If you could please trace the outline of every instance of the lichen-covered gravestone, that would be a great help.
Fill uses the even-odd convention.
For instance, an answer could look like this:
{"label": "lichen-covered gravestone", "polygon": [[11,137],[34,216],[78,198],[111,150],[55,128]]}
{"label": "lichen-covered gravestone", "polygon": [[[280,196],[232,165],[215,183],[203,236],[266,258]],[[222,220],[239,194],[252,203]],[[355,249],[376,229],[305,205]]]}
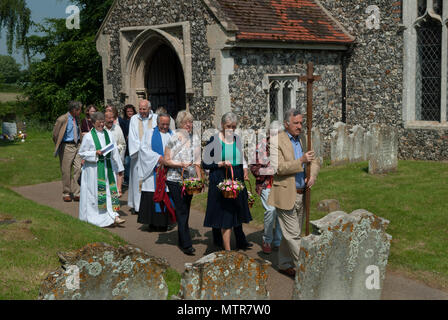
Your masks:
{"label": "lichen-covered gravestone", "polygon": [[92,243],[77,251],[58,254],[62,263],[62,268],[50,273],[41,285],[38,299],[45,300],[71,300],[75,299],[84,300],[165,300],[169,292],[163,276],[168,266],[165,260],[153,257],[139,249],[128,245],[116,248],[104,243]]}
{"label": "lichen-covered gravestone", "polygon": [[185,265],[186,269],[182,276],[179,298],[190,300],[265,300],[269,299],[269,293],[266,287],[267,281],[267,269],[270,264],[268,261],[250,258],[244,253],[229,251],[231,252],[221,251],[206,256],[192,264],[188,263]]}
{"label": "lichen-covered gravestone", "polygon": [[372,124],[370,128],[372,136],[372,151],[369,158],[369,174],[381,174],[396,171],[398,164],[398,128],[382,126],[377,124]]}
{"label": "lichen-covered gravestone", "polygon": [[338,122],[333,126],[333,130],[334,130],[331,134],[331,165],[341,165],[345,164],[349,162],[350,154],[350,143],[347,126],[343,122]]}
{"label": "lichen-covered gravestone", "polygon": [[319,220],[311,222],[313,226],[313,234],[302,238],[298,269],[296,276],[293,295],[293,299],[306,300],[328,300],[333,299],[350,300],[354,299],[367,300],[377,300],[381,298],[382,287],[385,275],[391,240],[392,237],[385,232],[389,222],[365,210],[359,209],[350,214],[340,211],[334,212]]}

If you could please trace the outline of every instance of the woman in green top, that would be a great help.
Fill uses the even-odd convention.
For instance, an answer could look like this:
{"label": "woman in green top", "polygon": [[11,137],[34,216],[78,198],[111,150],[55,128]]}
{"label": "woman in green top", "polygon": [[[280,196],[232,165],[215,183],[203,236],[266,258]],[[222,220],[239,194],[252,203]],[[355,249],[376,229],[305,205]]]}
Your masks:
{"label": "woman in green top", "polygon": [[209,185],[206,214],[204,222],[204,226],[213,228],[213,241],[216,246],[222,247],[226,250],[230,250],[230,238],[232,227],[234,230],[238,249],[247,249],[253,246],[246,239],[245,235],[242,228],[242,223],[249,223],[252,219],[248,205],[248,196],[246,188],[240,192],[236,199],[230,199],[224,198],[221,192],[217,187],[219,183],[226,179],[226,167],[227,169],[227,178],[231,177],[230,169],[232,168],[234,173],[234,179],[242,182],[248,179],[248,167],[244,160],[242,149],[241,140],[239,136],[234,133],[237,125],[237,118],[235,114],[231,113],[226,113],[222,118],[222,127],[220,132],[211,138],[204,149],[204,154],[202,162],[202,167],[207,170],[210,170],[209,177]]}

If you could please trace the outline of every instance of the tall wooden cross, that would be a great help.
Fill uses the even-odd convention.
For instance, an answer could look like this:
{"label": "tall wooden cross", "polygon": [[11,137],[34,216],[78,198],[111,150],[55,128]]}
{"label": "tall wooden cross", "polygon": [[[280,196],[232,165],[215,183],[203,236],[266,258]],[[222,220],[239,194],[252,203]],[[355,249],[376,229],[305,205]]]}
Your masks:
{"label": "tall wooden cross", "polygon": [[[317,75],[314,75],[314,66],[312,62],[309,62],[307,68],[307,75],[300,77],[300,81],[307,82],[307,151],[311,150],[312,115],[313,99],[313,82],[321,80],[321,76]],[[310,188],[306,187],[305,196],[306,223],[306,236],[310,235],[309,234],[310,209],[311,197],[311,193]],[[310,179],[311,173],[311,166],[309,163],[306,167],[306,173],[307,181],[311,180]]]}

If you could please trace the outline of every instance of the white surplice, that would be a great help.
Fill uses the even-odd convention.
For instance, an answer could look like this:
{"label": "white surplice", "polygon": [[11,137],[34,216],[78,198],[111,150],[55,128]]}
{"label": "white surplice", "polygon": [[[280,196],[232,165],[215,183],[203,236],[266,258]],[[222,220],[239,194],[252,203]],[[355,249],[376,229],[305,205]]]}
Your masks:
{"label": "white surplice", "polygon": [[[155,192],[155,182],[154,173],[161,155],[153,151],[151,144],[154,130],[147,130],[141,142],[141,145],[139,153],[139,176],[142,181],[142,191],[149,192]],[[161,137],[162,141],[163,149],[164,150],[171,137],[171,133],[164,133],[160,132]]]}
{"label": "white surplice", "polygon": [[[129,154],[131,158],[129,178],[128,201],[128,206],[138,212],[139,212],[141,192],[139,189],[139,181],[141,180],[139,174],[139,159],[140,144],[141,140],[148,129],[154,129],[157,125],[157,114],[151,112],[148,117],[143,119],[139,114],[133,116],[130,121],[129,130],[128,142]],[[139,131],[141,127],[143,132]]]}
{"label": "white surplice", "polygon": [[[126,141],[123,132],[121,128],[118,124],[113,124],[111,128],[112,129],[108,129],[110,133],[112,133],[113,136],[116,143],[116,146],[120,155],[122,161],[124,164],[126,149]],[[106,126],[105,129],[107,129]]]}
{"label": "white surplice", "polygon": [[[80,156],[85,162],[82,168],[81,187],[79,210],[79,219],[90,223],[100,227],[105,227],[114,223],[115,219],[119,214],[113,211],[111,196],[108,177],[108,171],[106,163],[105,164],[106,185],[107,199],[107,210],[99,210],[98,205],[98,183],[97,166],[98,158],[94,141],[91,131],[84,136],[79,152]],[[116,180],[116,173],[125,171],[117,148],[111,151],[111,160],[112,168]],[[97,132],[102,149],[106,146],[105,137],[104,132]],[[110,138],[110,142],[116,144],[112,134],[108,132]]]}

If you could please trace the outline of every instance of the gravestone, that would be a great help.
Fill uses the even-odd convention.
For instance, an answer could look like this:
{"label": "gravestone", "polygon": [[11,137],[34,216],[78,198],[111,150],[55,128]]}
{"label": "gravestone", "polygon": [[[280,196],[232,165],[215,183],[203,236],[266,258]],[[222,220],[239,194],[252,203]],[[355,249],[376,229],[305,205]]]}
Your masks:
{"label": "gravestone", "polygon": [[339,202],[335,199],[326,199],[321,201],[320,201],[317,206],[317,210],[321,212],[324,212],[329,213],[334,211],[338,211],[340,210],[340,206]]}
{"label": "gravestone", "polygon": [[383,126],[376,124],[370,126],[370,131],[372,135],[372,151],[369,158],[369,174],[381,174],[396,171],[398,164],[398,132],[397,128]]}
{"label": "gravestone", "polygon": [[185,264],[186,269],[182,276],[179,298],[189,300],[265,300],[269,299],[269,293],[267,289],[267,269],[271,263],[263,260],[250,258],[245,253],[230,251],[221,251],[206,256],[192,264],[190,263]]}
{"label": "gravestone", "polygon": [[331,134],[331,161],[332,165],[341,165],[345,164],[349,162],[350,142],[348,136],[348,130],[345,124],[341,122],[337,122],[333,127],[333,131]]}
{"label": "gravestone", "polygon": [[363,161],[368,161],[371,153],[372,153],[373,149],[372,151],[373,140],[372,135],[370,131],[366,131],[364,135],[364,141],[365,143],[363,151]]}
{"label": "gravestone", "polygon": [[349,159],[351,163],[363,161],[363,159],[365,152],[366,144],[364,139],[365,137],[365,131],[363,127],[356,125],[351,129],[352,133],[349,136],[350,150],[350,154]]}
{"label": "gravestone", "polygon": [[2,135],[4,135],[8,136],[10,140],[13,140],[14,138],[17,134],[17,126],[15,122],[3,122],[2,125]]}
{"label": "gravestone", "polygon": [[348,214],[341,211],[333,212],[319,220],[310,222],[313,226],[313,233],[306,237],[302,238],[298,267],[293,294],[293,299],[304,300],[331,300],[335,299],[346,300],[358,299],[363,300],[376,300],[380,299],[386,272],[386,267],[390,248],[391,238],[385,231],[390,222],[365,210],[361,209]]}
{"label": "gravestone", "polygon": [[322,136],[319,129],[315,127],[313,127],[312,130],[312,149],[313,149],[315,153],[315,157],[319,160],[322,165],[323,161],[323,151]]}
{"label": "gravestone", "polygon": [[39,300],[166,300],[168,293],[168,288],[163,277],[168,265],[164,259],[152,257],[138,248],[127,245],[122,247],[116,248],[104,243],[92,243],[77,251],[58,254],[62,264],[61,268],[49,274],[42,284],[39,293]]}

